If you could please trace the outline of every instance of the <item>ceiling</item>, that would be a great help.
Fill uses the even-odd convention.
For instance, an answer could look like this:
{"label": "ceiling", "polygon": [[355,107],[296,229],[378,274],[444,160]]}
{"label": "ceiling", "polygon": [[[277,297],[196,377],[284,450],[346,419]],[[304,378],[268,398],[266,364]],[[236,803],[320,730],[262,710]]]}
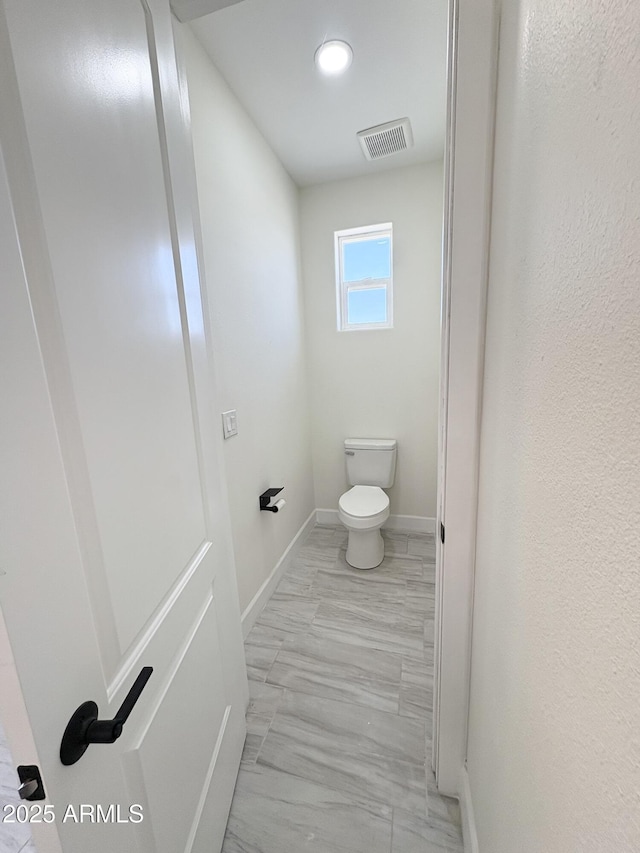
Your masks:
{"label": "ceiling", "polygon": [[[446,90],[447,0],[242,0],[191,22],[191,27],[228,83],[298,185],[302,186],[394,168],[442,157],[444,147]],[[371,162],[365,159],[356,136],[357,131],[406,116],[410,118],[414,137],[414,148]],[[328,78],[319,74],[314,63],[314,53],[321,42],[332,39],[343,39],[353,47],[353,64],[342,77]]]}

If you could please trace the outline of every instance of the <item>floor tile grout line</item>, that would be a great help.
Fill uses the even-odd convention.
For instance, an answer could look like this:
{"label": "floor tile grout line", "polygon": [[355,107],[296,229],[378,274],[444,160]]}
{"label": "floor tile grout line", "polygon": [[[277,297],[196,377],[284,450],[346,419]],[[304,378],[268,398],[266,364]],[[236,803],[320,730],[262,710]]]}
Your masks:
{"label": "floor tile grout line", "polygon": [[391,825],[390,840],[390,844],[389,853],[393,853],[394,839],[395,815],[397,808],[395,805],[391,807]]}
{"label": "floor tile grout line", "polygon": [[279,700],[275,711],[267,727],[266,733],[263,737],[255,759],[254,764],[257,764],[260,753],[268,735],[278,710],[278,708],[284,698],[286,692],[286,688],[283,688],[282,695]]}

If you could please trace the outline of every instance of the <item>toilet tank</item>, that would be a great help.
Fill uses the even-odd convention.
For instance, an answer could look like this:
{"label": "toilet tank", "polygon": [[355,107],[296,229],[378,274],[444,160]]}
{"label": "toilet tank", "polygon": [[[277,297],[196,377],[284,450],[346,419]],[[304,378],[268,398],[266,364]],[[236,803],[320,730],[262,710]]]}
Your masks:
{"label": "toilet tank", "polygon": [[344,448],[347,474],[347,478],[350,485],[368,485],[386,488],[393,485],[395,474],[397,447],[396,439],[345,439]]}

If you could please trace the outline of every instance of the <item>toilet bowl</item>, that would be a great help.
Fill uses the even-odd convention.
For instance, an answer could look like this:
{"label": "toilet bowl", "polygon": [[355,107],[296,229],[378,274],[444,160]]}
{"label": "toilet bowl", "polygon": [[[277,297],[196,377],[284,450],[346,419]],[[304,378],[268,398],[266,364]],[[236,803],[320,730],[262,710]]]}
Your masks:
{"label": "toilet bowl", "polygon": [[352,567],[360,569],[371,569],[380,565],[384,558],[384,543],[379,530],[390,515],[389,498],[379,486],[355,485],[340,497],[338,513],[339,519],[349,532],[346,560]]}
{"label": "toilet bowl", "polygon": [[391,513],[389,498],[383,489],[393,486],[395,476],[397,445],[396,439],[381,439],[355,438],[344,441],[347,480],[351,488],[339,498],[338,518],[349,532],[346,557],[347,563],[356,569],[374,569],[384,560],[384,543],[379,530]]}

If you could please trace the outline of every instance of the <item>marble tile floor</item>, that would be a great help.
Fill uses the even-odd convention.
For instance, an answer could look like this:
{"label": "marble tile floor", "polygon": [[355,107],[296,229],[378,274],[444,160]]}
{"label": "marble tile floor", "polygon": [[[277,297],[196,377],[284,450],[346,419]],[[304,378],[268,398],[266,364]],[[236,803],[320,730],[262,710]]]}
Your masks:
{"label": "marble tile floor", "polygon": [[250,691],[246,741],[222,853],[459,853],[463,850],[457,801],[438,795],[430,765],[433,680],[433,623],[435,603],[435,545],[433,535],[385,532],[385,561],[372,572],[356,571],[345,562],[346,532],[342,527],[314,527],[245,642]]}
{"label": "marble tile floor", "polygon": [[[19,799],[18,790],[20,783],[4,732],[0,724],[0,818],[9,814],[6,807],[12,806],[16,809],[23,801]],[[9,823],[2,821],[0,825],[0,853],[35,853],[35,848],[31,836],[29,824],[17,822]]]}

